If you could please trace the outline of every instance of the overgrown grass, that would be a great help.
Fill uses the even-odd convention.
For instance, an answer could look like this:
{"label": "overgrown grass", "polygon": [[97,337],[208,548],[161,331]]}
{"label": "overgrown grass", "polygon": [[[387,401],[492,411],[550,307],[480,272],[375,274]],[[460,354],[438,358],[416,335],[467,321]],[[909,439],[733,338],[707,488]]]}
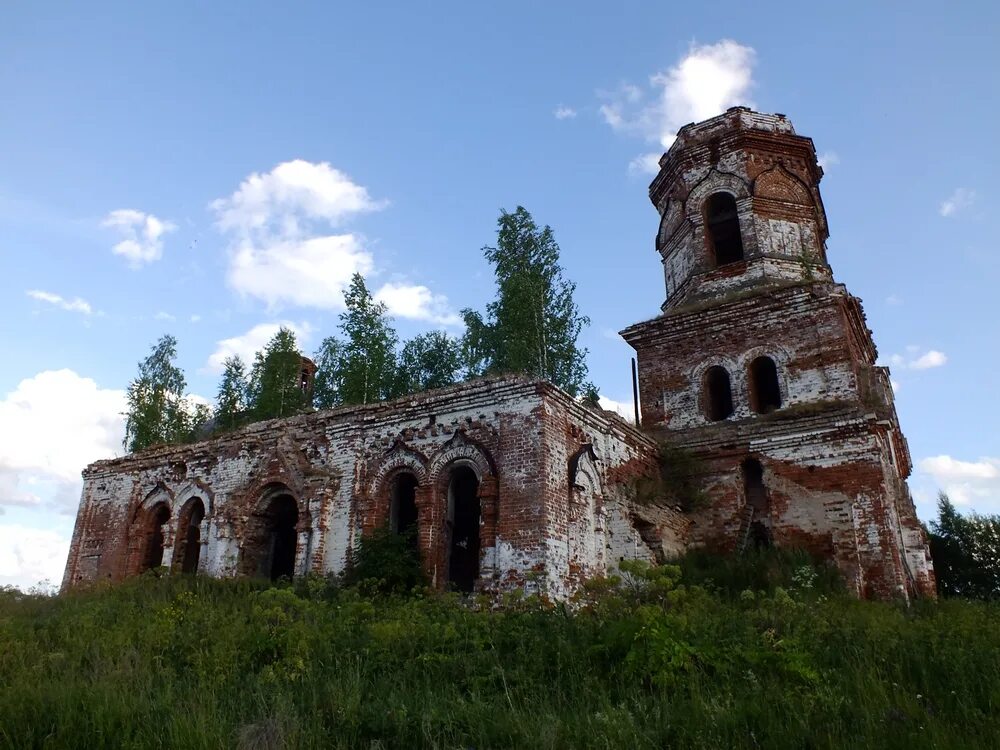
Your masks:
{"label": "overgrown grass", "polygon": [[1000,606],[954,600],[912,606],[855,601],[834,592],[803,558],[753,562],[760,572],[743,580],[734,564],[692,558],[653,570],[637,564],[621,581],[594,581],[572,609],[514,596],[499,610],[449,595],[369,596],[318,578],[276,588],[257,581],[147,576],[113,588],[50,598],[0,591],[0,746],[12,748],[509,748],[910,748],[997,747],[1000,739]]}

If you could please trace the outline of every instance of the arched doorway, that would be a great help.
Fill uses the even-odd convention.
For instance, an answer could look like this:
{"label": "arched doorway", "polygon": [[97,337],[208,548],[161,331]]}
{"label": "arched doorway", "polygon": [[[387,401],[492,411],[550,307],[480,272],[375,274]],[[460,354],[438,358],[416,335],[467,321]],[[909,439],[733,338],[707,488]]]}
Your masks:
{"label": "arched doorway", "polygon": [[201,524],[205,516],[205,508],[201,498],[194,498],[187,503],[181,513],[174,559],[174,569],[186,574],[192,574],[197,572],[200,559],[201,543]]}
{"label": "arched doorway", "polygon": [[707,238],[714,259],[715,267],[719,267],[744,260],[744,252],[739,221],[737,205],[734,197],[730,193],[720,192],[710,196],[705,205],[705,222]]}
{"label": "arched doorway", "polygon": [[777,367],[773,359],[766,356],[761,356],[754,359],[749,366],[750,397],[751,407],[756,413],[768,413],[781,407],[781,392],[778,378]]}
{"label": "arched doorway", "polygon": [[448,553],[448,583],[457,590],[468,593],[472,591],[479,576],[480,552],[480,524],[481,512],[479,496],[479,479],[474,470],[467,465],[459,465],[452,469],[449,476],[447,495]]}
{"label": "arched doorway", "polygon": [[147,519],[145,531],[146,537],[142,569],[144,571],[159,567],[163,564],[164,548],[164,534],[163,527],[170,521],[170,507],[164,502],[160,502],[147,511]]}
{"label": "arched doorway", "polygon": [[417,478],[411,472],[405,471],[396,475],[391,482],[390,497],[390,528],[393,533],[404,535],[411,535],[415,542],[418,518],[416,503]]}
{"label": "arched doorway", "polygon": [[273,581],[283,577],[290,578],[294,576],[297,551],[297,527],[299,519],[299,509],[295,498],[286,491],[274,493],[266,499],[250,519],[244,544],[242,571],[246,574],[269,579]]}

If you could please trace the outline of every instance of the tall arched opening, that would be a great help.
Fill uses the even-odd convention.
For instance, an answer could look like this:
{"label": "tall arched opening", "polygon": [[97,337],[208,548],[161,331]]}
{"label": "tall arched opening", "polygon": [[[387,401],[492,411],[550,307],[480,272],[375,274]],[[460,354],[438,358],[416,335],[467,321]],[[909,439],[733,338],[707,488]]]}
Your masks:
{"label": "tall arched opening", "polygon": [[410,534],[416,540],[417,523],[418,519],[416,503],[417,479],[412,473],[405,471],[396,475],[393,479],[390,486],[390,528],[393,533],[404,535]]}
{"label": "tall arched opening", "polygon": [[728,193],[720,192],[710,196],[705,205],[705,224],[707,238],[714,262],[715,268],[744,260],[744,252],[735,197]]}
{"label": "tall arched opening", "polygon": [[726,369],[720,366],[712,366],[706,372],[704,378],[704,388],[703,403],[706,417],[712,421],[719,421],[730,417],[734,410],[730,377]]}
{"label": "tall arched opening", "polygon": [[479,480],[475,471],[467,465],[458,465],[450,471],[447,494],[447,520],[449,535],[448,583],[461,592],[471,592],[479,576],[480,554],[480,526],[481,512],[479,496]]}
{"label": "tall arched opening", "polygon": [[159,502],[146,512],[145,537],[145,543],[142,568],[143,571],[159,567],[163,564],[164,550],[164,526],[170,521],[170,508],[165,502]]}
{"label": "tall arched opening", "polygon": [[751,407],[756,413],[768,413],[780,408],[782,402],[776,364],[770,357],[761,356],[754,359],[749,366],[750,397]]}
{"label": "tall arched opening", "polygon": [[196,573],[199,565],[202,539],[201,534],[201,524],[205,516],[205,507],[203,501],[199,498],[194,498],[187,503],[181,513],[173,564],[174,569],[186,574]]}
{"label": "tall arched opening", "polygon": [[290,578],[295,575],[295,563],[297,552],[297,527],[299,520],[299,506],[292,495],[285,491],[275,493],[267,497],[249,521],[243,549],[243,563],[241,567],[243,573],[269,579]]}

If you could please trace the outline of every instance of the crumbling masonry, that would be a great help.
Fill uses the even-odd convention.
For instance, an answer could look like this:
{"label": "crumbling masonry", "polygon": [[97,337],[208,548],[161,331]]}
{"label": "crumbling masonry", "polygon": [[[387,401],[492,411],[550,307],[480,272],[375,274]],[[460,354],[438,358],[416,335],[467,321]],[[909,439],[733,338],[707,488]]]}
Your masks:
{"label": "crumbling masonry", "polygon": [[[906,484],[911,459],[896,416],[886,369],[875,365],[876,351],[858,299],[833,280],[825,249],[827,226],[818,186],[822,174],[810,139],[796,135],[788,118],[735,108],[716,118],[681,129],[649,191],[662,220],[655,244],[664,265],[666,297],[660,316],[622,331],[637,352],[643,428],[573,399],[550,384],[513,376],[478,380],[385,403],[341,408],[262,423],[196,445],[164,447],[88,466],[63,586],[121,579],[154,567],[216,575],[290,576],[340,571],[360,537],[386,524],[393,532],[414,531],[422,563],[433,586],[491,593],[520,588],[566,599],[587,577],[608,573],[622,558],[662,561],[696,544],[739,553],[753,546],[799,546],[835,562],[857,595],[879,597],[934,596],[934,576],[926,545]],[[637,480],[655,471],[662,440],[695,457],[705,501],[682,512],[668,486],[657,498],[636,491]]]}

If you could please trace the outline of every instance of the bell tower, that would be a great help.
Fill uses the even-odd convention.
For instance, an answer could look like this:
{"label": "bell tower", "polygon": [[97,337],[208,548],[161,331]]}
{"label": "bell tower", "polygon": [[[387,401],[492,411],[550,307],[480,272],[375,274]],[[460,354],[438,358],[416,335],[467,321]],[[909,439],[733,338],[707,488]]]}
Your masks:
{"label": "bell tower", "polygon": [[811,139],[797,134],[788,118],[737,107],[713,118],[681,128],[650,187],[650,197],[661,218],[655,244],[663,266],[666,293],[659,317],[630,327],[621,333],[637,353],[643,426],[700,458],[707,505],[693,513],[692,542],[739,552],[752,545],[798,546],[835,561],[857,594],[886,597],[934,594],[934,577],[926,543],[905,481],[911,470],[909,451],[897,419],[887,369],[876,365],[876,349],[859,300],[834,280],[826,254],[827,220],[818,186],[823,174]]}

